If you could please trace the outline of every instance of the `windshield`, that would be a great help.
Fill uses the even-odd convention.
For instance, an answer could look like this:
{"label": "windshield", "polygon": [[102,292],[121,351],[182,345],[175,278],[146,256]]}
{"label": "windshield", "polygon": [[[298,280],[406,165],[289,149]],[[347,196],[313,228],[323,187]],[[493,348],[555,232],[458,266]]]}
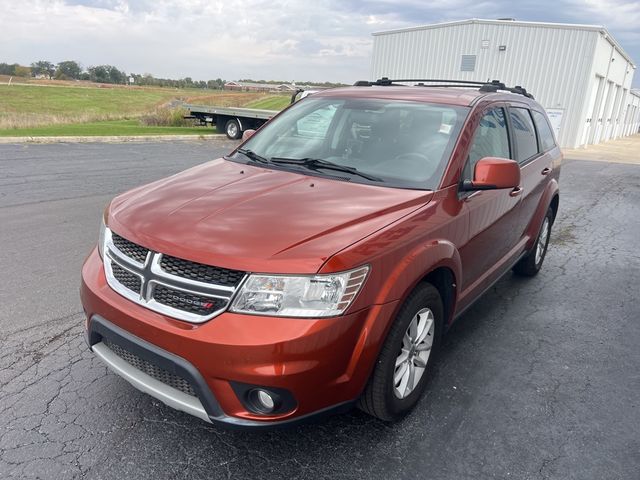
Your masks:
{"label": "windshield", "polygon": [[464,107],[378,99],[309,98],[295,105],[265,125],[259,133],[251,138],[230,158],[235,161],[259,163],[266,168],[280,168],[355,182],[395,187],[433,190],[437,188],[468,110]]}

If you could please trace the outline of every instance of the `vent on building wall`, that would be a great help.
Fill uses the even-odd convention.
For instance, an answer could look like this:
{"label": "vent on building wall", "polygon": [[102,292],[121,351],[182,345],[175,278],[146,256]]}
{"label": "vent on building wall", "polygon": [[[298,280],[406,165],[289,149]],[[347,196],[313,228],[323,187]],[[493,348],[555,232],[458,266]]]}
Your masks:
{"label": "vent on building wall", "polygon": [[461,71],[474,71],[475,69],[476,59],[476,55],[462,55],[461,64]]}

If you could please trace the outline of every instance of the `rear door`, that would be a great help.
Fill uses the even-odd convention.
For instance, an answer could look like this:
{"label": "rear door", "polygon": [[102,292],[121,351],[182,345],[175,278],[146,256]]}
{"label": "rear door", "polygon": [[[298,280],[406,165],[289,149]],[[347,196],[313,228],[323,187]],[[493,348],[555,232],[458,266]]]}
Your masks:
{"label": "rear door", "polygon": [[555,147],[555,141],[545,116],[541,113],[523,106],[512,105],[509,109],[509,121],[512,128],[515,147],[516,159],[521,167],[522,204],[520,208],[520,215],[517,224],[518,239],[522,237],[526,232],[543,194],[552,170],[552,157],[549,152]]}
{"label": "rear door", "polygon": [[[478,282],[491,276],[491,272],[498,270],[499,265],[517,243],[521,234],[519,215],[519,208],[521,200],[520,190],[500,189],[498,190],[483,190],[461,193],[461,200],[465,202],[469,217],[469,236],[467,242],[460,249],[463,272],[463,290],[478,286]],[[495,105],[485,109],[479,124],[476,128],[462,175],[461,181],[472,179],[475,166],[480,159],[486,157],[515,158],[514,149],[510,141],[510,136],[506,105]]]}

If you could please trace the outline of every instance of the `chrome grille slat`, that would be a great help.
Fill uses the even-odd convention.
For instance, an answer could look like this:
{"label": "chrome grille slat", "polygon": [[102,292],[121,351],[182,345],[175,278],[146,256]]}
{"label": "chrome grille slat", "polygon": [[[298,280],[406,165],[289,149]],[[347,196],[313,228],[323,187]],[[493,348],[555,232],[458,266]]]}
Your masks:
{"label": "chrome grille slat", "polygon": [[193,323],[201,323],[211,319],[223,312],[229,305],[237,289],[246,277],[246,273],[198,263],[169,256],[167,262],[164,255],[138,245],[106,229],[105,236],[106,240],[104,260],[107,281],[111,288],[128,299],[149,309],[168,316]]}

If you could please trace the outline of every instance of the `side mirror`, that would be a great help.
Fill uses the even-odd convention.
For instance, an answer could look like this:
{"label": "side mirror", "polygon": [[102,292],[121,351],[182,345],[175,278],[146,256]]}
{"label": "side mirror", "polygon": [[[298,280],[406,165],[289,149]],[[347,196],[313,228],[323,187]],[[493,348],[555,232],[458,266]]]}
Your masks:
{"label": "side mirror", "polygon": [[252,129],[248,129],[243,132],[242,139],[243,142],[249,139],[254,134],[256,130]]}
{"label": "side mirror", "polygon": [[482,190],[516,188],[520,185],[521,176],[520,167],[517,162],[513,160],[495,157],[484,157],[478,161],[475,167],[474,177],[472,181],[467,180],[463,182],[463,190]]}

